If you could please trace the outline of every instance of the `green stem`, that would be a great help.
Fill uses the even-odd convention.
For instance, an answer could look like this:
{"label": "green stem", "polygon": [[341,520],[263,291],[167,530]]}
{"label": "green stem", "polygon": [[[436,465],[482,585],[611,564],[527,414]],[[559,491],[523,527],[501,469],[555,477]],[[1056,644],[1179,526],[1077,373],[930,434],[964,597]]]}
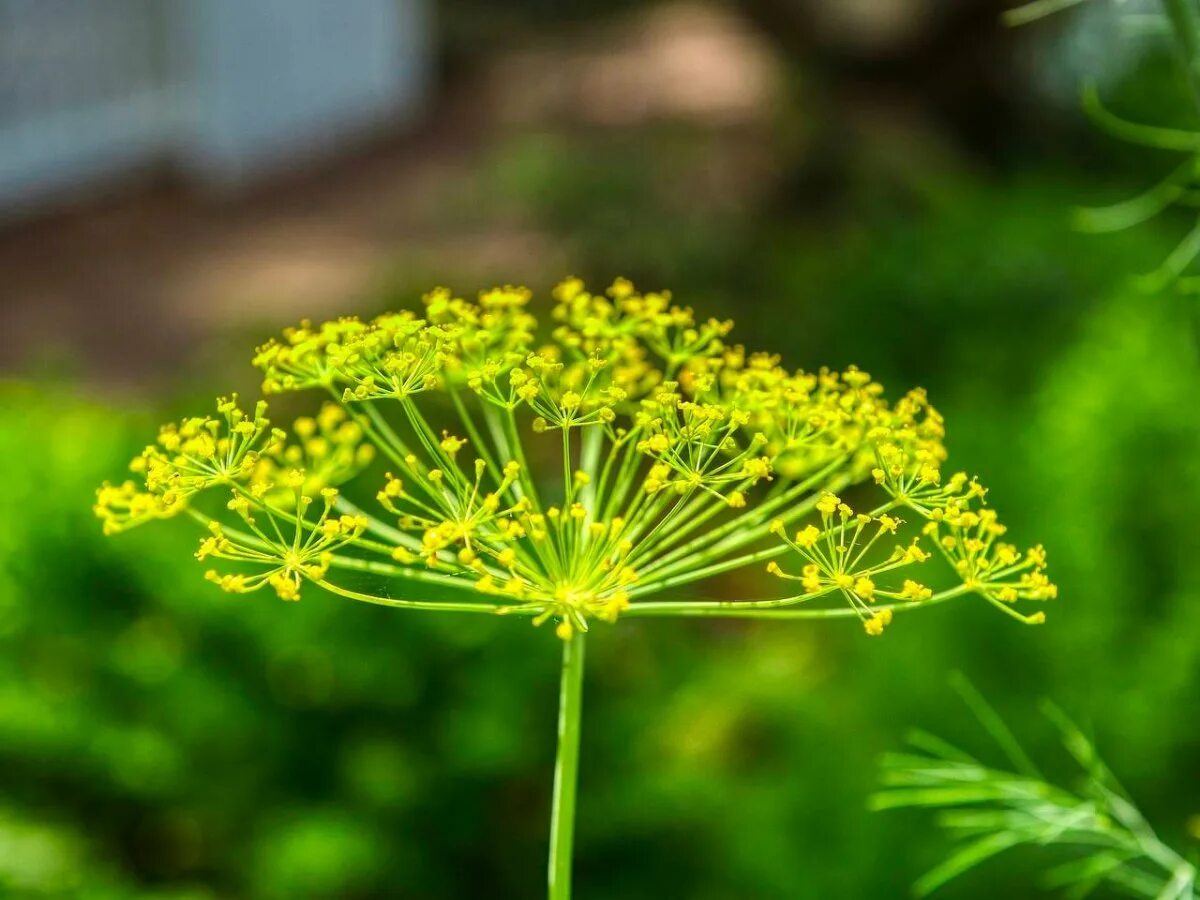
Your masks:
{"label": "green stem", "polygon": [[[849,606],[796,609],[791,607],[820,595],[814,594],[774,600],[746,601],[668,601],[636,602],[622,614],[622,618],[652,616],[716,617],[773,618],[780,619],[811,619],[856,617],[860,614]],[[939,593],[923,601],[904,601],[873,606],[874,611],[890,610],[897,613],[934,606],[975,591],[975,587],[964,584]],[[820,593],[830,593],[833,589],[826,589]]]}
{"label": "green stem", "polygon": [[563,645],[558,727],[558,743],[553,793],[548,871],[549,900],[569,900],[571,893],[571,870],[580,743],[580,728],[584,663],[585,633],[577,631]]}
{"label": "green stem", "polygon": [[351,599],[371,604],[396,608],[446,612],[463,612],[497,614],[502,607],[493,603],[466,601],[461,602],[449,601],[411,600],[385,597],[349,590],[324,580],[318,580],[314,583],[330,592]]}
{"label": "green stem", "polygon": [[[669,577],[638,584],[628,592],[631,598],[651,594],[706,578],[710,576],[765,560],[780,555],[788,550],[787,546],[781,544],[710,565],[697,567]],[[694,567],[704,560],[701,556],[691,561]]]}

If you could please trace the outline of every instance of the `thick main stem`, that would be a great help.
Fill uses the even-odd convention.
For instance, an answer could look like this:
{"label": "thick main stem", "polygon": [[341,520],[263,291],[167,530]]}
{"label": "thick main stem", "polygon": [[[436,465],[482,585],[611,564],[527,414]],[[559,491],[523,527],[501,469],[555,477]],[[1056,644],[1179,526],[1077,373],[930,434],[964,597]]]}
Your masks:
{"label": "thick main stem", "polygon": [[585,634],[577,630],[570,639],[563,641],[558,727],[558,740],[553,793],[548,871],[549,900],[569,900],[571,893],[571,873],[580,741]]}

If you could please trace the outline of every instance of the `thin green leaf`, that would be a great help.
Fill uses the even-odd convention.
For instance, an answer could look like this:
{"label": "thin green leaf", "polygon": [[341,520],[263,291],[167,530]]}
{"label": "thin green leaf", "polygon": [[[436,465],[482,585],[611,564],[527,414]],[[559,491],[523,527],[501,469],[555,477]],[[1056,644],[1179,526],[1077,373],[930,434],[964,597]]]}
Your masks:
{"label": "thin green leaf", "polygon": [[997,833],[986,837],[967,845],[920,878],[914,885],[914,892],[919,896],[926,896],[945,884],[1001,852],[1021,843],[1021,839],[1011,834]]}
{"label": "thin green leaf", "polygon": [[1043,883],[1049,888],[1061,888],[1084,882],[1094,885],[1107,878],[1109,874],[1125,864],[1130,856],[1109,851],[1103,851],[1080,860],[1074,860],[1051,868],[1044,876]]}
{"label": "thin green leaf", "polygon": [[952,687],[1008,758],[1017,771],[1032,778],[1042,779],[1041,774],[996,711],[961,672],[955,671],[950,675],[950,682]]}
{"label": "thin green leaf", "polygon": [[1094,85],[1089,83],[1084,88],[1082,96],[1082,107],[1084,112],[1098,127],[1116,138],[1138,145],[1160,149],[1193,153],[1200,152],[1200,132],[1134,123],[1117,116],[1104,107]]}
{"label": "thin green leaf", "polygon": [[1200,254],[1200,221],[1199,219],[1158,269],[1137,278],[1136,282],[1139,288],[1149,293],[1157,293],[1177,279],[1182,273]]}
{"label": "thin green leaf", "polygon": [[1003,798],[1003,794],[990,786],[974,787],[919,788],[909,789],[900,788],[878,792],[869,799],[870,808],[877,811],[886,809],[910,807],[932,807],[962,805],[992,801]]}
{"label": "thin green leaf", "polygon": [[1189,182],[1195,176],[1197,163],[1195,159],[1188,159],[1155,185],[1139,195],[1122,202],[1105,207],[1077,208],[1073,214],[1073,225],[1077,230],[1093,233],[1109,233],[1126,229],[1149,220],[1187,195]]}
{"label": "thin green leaf", "polygon": [[1018,27],[1030,23],[1080,4],[1085,0],[1031,0],[1033,1],[1003,12],[1000,19],[1004,25],[1011,27]]}
{"label": "thin green leaf", "polygon": [[1110,873],[1108,880],[1113,884],[1117,885],[1133,895],[1151,900],[1160,894],[1163,883],[1163,877],[1149,874],[1128,864]]}
{"label": "thin green leaf", "polygon": [[912,729],[906,737],[906,742],[914,748],[922,751],[931,755],[958,762],[978,765],[977,760],[965,752],[941,738],[921,729]]}
{"label": "thin green leaf", "polygon": [[1196,872],[1192,867],[1182,863],[1175,871],[1171,879],[1163,888],[1155,900],[1180,900],[1192,894],[1195,882]]}

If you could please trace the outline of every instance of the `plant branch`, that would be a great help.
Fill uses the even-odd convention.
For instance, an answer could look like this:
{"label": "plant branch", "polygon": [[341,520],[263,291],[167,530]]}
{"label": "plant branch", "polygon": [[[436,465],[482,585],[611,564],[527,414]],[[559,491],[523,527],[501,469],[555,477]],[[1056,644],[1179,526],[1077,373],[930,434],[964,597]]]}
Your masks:
{"label": "plant branch", "polygon": [[[774,600],[746,601],[664,601],[635,603],[622,614],[622,618],[643,616],[722,617],[810,619],[859,617],[859,613],[852,607],[793,609],[787,608],[832,591],[832,587],[821,592]],[[895,613],[924,608],[946,602],[974,591],[973,587],[963,584],[920,601],[909,601],[871,606],[874,611],[890,610]]]}
{"label": "plant branch", "polygon": [[497,614],[502,607],[498,604],[473,601],[449,601],[409,600],[376,596],[347,589],[324,580],[314,582],[319,586],[332,593],[361,602],[397,608],[445,612],[467,612]]}

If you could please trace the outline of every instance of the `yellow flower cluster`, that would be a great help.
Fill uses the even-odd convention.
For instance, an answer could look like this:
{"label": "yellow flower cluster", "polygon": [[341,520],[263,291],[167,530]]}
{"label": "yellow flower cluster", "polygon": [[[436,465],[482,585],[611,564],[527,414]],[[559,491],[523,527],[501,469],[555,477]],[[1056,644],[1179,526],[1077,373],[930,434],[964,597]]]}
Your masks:
{"label": "yellow flower cluster", "polygon": [[[971,501],[980,494],[967,493],[947,501],[944,507],[933,509],[924,532],[931,536],[935,545],[965,583],[986,596],[1010,605],[1021,599],[1045,600],[1057,597],[1057,587],[1045,576],[1046,554],[1040,545],[1021,552],[1012,544],[997,540],[1006,533],[1006,527],[999,523],[996,512],[990,508],[970,509]],[[1045,616],[1039,612],[1030,617],[1040,622]]]}
{"label": "yellow flower cluster", "polygon": [[[939,598],[915,580],[887,588],[876,579],[926,556],[915,543],[872,561],[872,548],[900,524],[888,511],[907,506],[940,530],[933,536],[965,583],[1007,609],[1014,600],[1052,596],[1036,555],[1011,562],[1006,545],[991,542],[994,517],[971,508],[982,490],[957,476],[942,484],[944,422],[918,389],[889,404],[880,385],[859,368],[811,373],[785,369],[778,357],[728,343],[732,322],[700,319],[665,292],[643,293],[621,278],[600,294],[570,278],[554,288],[549,333],[539,330],[525,287],[493,287],[469,302],[442,288],[425,295],[423,310],[297,325],[257,350],[265,394],[318,389],[330,398],[317,416],[296,420],[292,436],[269,426],[263,402],[248,416],[233,399],[218,402],[218,415],[167,426],[133,465],[145,483],[101,487],[96,510],[108,532],[186,511],[208,528],[200,553],[247,570],[210,576],[225,589],[240,591],[269,585],[291,600],[306,580],[348,597],[395,606],[526,615],[538,623],[553,620],[561,637],[622,615],[730,614],[730,605],[696,601],[643,602],[643,598],[794,550],[803,556],[802,595],[769,602],[762,615],[839,591],[873,634],[890,620],[892,604]],[[476,601],[403,599],[404,591],[363,594],[344,585],[343,573],[473,590]],[[873,480],[888,495],[880,509],[856,516],[834,493]],[[210,486],[232,491],[233,501],[211,510],[195,496]],[[758,614],[760,604],[733,604],[737,613]],[[333,490],[344,483],[355,502]]]}
{"label": "yellow flower cluster", "polygon": [[[268,571],[255,576],[209,574],[210,578],[230,591],[247,591],[270,584],[286,599],[297,599],[301,573],[312,580],[323,571],[319,561],[331,550],[361,536],[366,520],[331,517],[330,510],[338,492],[331,486],[350,480],[372,461],[374,446],[362,442],[362,430],[335,404],[326,404],[315,417],[296,420],[292,442],[284,431],[270,428],[265,403],[259,402],[252,417],[239,408],[237,396],[217,399],[217,417],[194,417],[162,427],[156,442],[131,462],[131,469],[144,477],[141,487],[131,480],[115,486],[106,483],[99,489],[95,509],[107,534],[116,533],[154,518],[166,518],[186,510],[204,519],[209,531],[197,556],[268,565]],[[189,508],[189,499],[209,488],[224,488],[233,494],[225,508],[237,514],[251,534],[227,528],[216,519]],[[325,510],[314,524],[304,518],[314,498],[325,497]],[[271,528],[264,533],[251,511],[264,512]],[[293,536],[285,541],[282,528],[290,529]]]}
{"label": "yellow flower cluster", "polygon": [[130,470],[143,476],[144,490],[129,480],[118,486],[106,484],[99,489],[95,511],[102,521],[105,533],[115,533],[150,519],[169,516],[185,508],[187,499],[205,488],[220,484],[245,483],[260,464],[263,448],[278,441],[281,436],[269,430],[265,402],[258,403],[251,417],[238,406],[238,397],[217,399],[217,417],[193,417],[161,427],[156,443],[148,446],[130,465]]}
{"label": "yellow flower cluster", "polygon": [[271,520],[268,530],[264,530],[254,514],[255,507],[249,498],[236,492],[226,506],[240,518],[247,531],[229,528],[213,518],[208,521],[209,536],[203,538],[195,557],[201,561],[211,558],[247,564],[252,574],[208,572],[204,576],[228,592],[245,593],[270,585],[283,600],[297,600],[304,579],[320,583],[329,570],[334,551],[361,537],[367,526],[366,517],[349,515],[336,516],[331,513],[339,491],[333,487],[320,490],[324,508],[313,522],[306,518],[315,498],[304,492],[305,473],[295,470],[284,475],[283,486],[292,492],[294,513],[290,538],[285,536],[278,520],[271,516],[272,506],[261,506]]}
{"label": "yellow flower cluster", "polygon": [[906,578],[899,589],[888,589],[880,584],[880,576],[902,568],[923,563],[929,556],[915,539],[907,546],[894,545],[887,555],[877,558],[871,553],[881,539],[896,534],[903,521],[890,515],[855,514],[850,507],[834,494],[826,492],[816,503],[821,525],[809,524],[789,537],[782,522],[773,522],[773,531],[806,561],[801,575],[788,574],[774,561],[768,564],[768,571],[783,578],[799,581],[806,597],[813,598],[836,591],[848,600],[851,608],[860,616],[868,634],[879,635],[892,619],[891,607],[873,608],[878,598],[900,601],[916,601],[930,599],[933,591],[916,581]]}

